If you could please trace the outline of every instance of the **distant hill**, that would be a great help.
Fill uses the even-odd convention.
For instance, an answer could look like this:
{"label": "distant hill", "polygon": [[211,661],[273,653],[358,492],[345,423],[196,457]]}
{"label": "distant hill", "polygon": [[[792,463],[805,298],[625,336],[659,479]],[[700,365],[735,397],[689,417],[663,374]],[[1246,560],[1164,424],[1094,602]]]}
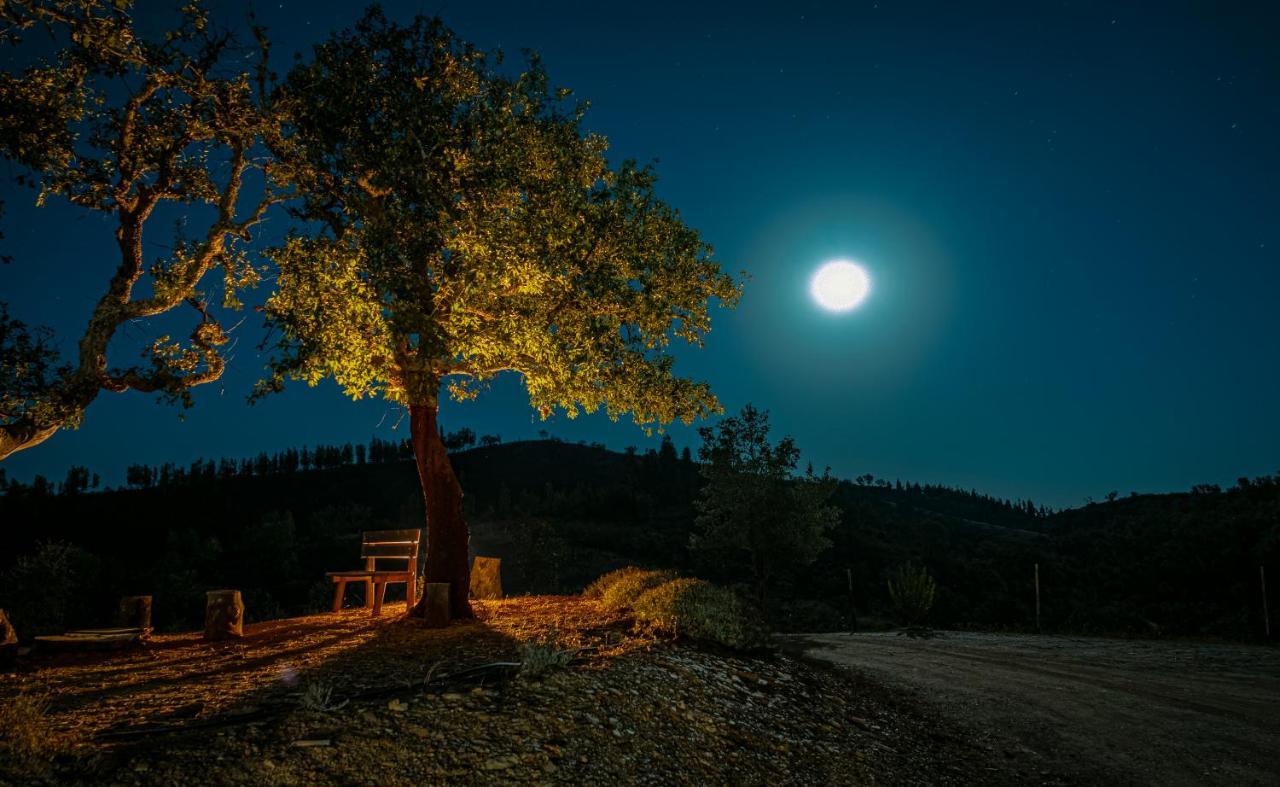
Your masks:
{"label": "distant hill", "polygon": [[[797,630],[847,626],[850,593],[863,622],[884,618],[886,571],[907,560],[924,563],[941,585],[933,620],[938,624],[1025,629],[1034,626],[1033,570],[1040,565],[1043,626],[1049,630],[1253,637],[1261,630],[1258,567],[1266,564],[1280,578],[1280,486],[1274,478],[1258,479],[1226,491],[1200,487],[1196,493],[1131,497],[1059,512],[947,487],[861,478],[840,483],[834,499],[844,513],[829,548],[814,565],[783,579],[775,622]],[[100,622],[116,596],[131,593],[155,594],[157,621],[175,626],[192,625],[201,613],[203,590],[225,585],[244,589],[251,615],[261,618],[324,609],[330,588],[322,572],[355,565],[360,530],[421,525],[423,516],[417,477],[405,445],[377,441],[367,446],[316,447],[242,460],[199,461],[187,467],[129,468],[133,488],[92,492],[89,471],[73,472],[63,485],[9,483],[0,503],[0,568],[9,580],[0,585],[0,605],[18,610],[32,603],[29,594],[64,595],[65,616]],[[716,565],[698,565],[687,550],[700,478],[697,465],[669,445],[641,454],[617,453],[598,446],[539,440],[454,450],[454,462],[466,494],[475,552],[503,557],[506,582],[512,592],[574,591],[604,570],[631,562],[674,567],[731,584],[742,580]],[[43,564],[14,565],[49,540],[74,546],[55,555],[44,549]],[[70,588],[37,589],[47,582],[73,583]]]}

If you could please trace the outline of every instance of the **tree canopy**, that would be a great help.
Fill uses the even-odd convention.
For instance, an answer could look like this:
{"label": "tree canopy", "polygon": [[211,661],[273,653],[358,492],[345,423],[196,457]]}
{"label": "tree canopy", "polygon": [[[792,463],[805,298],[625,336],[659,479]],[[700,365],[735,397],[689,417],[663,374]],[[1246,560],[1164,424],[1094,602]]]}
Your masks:
{"label": "tree canopy", "polygon": [[268,315],[282,329],[272,373],[262,390],[276,390],[291,378],[314,383],[331,376],[354,398],[376,395],[398,402],[435,402],[442,381],[458,399],[473,397],[484,383],[502,371],[520,372],[534,407],[547,416],[558,407],[571,417],[603,407],[612,418],[629,411],[640,424],[694,419],[718,408],[707,385],[675,376],[667,346],[673,337],[698,345],[709,328],[709,307],[714,299],[732,306],[740,288],[711,258],[711,249],[654,193],[654,172],[630,162],[610,168],[604,139],[580,129],[586,103],[568,103],[569,91],[553,89],[536,57],[517,76],[504,75],[501,57],[479,52],[432,18],[395,26],[374,9],[352,30],[335,35],[289,75],[284,89],[293,101],[297,129],[283,154],[305,200],[298,213],[320,231],[296,234],[270,255],[280,269],[279,290],[268,300]]}
{"label": "tree canopy", "polygon": [[[35,188],[37,205],[57,198],[84,210],[111,215],[115,225],[115,247],[103,250],[102,269],[113,272],[92,312],[73,361],[60,366],[48,337],[0,314],[0,458],[45,440],[60,428],[76,426],[100,391],[144,390],[189,405],[191,388],[220,378],[226,363],[220,349],[228,340],[210,301],[211,273],[219,272],[222,307],[238,307],[237,291],[258,281],[259,273],[245,250],[252,229],[284,194],[272,187],[270,165],[261,155],[260,144],[279,132],[278,115],[265,103],[265,40],[254,73],[239,68],[244,60],[230,35],[212,32],[205,12],[195,3],[182,6],[179,25],[155,42],[136,35],[128,2],[103,3],[92,0],[27,0],[0,5],[4,28],[0,41],[25,54],[21,72],[0,72],[0,153],[16,167],[18,183]],[[185,342],[158,335],[144,348],[142,364],[113,365],[108,356],[121,325],[185,307],[191,307],[196,322]],[[166,203],[181,206],[183,220],[168,254],[149,260],[144,252],[144,230]],[[47,33],[59,46],[54,56],[27,55],[22,38],[36,32]],[[265,183],[254,197],[245,188]]]}

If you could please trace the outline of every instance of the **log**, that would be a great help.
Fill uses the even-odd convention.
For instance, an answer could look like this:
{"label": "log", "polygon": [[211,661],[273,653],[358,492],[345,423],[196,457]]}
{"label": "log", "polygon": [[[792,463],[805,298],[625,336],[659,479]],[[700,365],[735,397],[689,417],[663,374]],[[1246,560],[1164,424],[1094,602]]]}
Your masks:
{"label": "log", "polygon": [[486,600],[495,600],[503,598],[503,593],[500,572],[501,558],[476,556],[471,569],[470,584],[470,594],[473,599]]}
{"label": "log", "polygon": [[217,641],[243,637],[244,606],[239,590],[217,590],[207,592],[207,601],[205,627],[203,636],[206,641]]}
{"label": "log", "polygon": [[450,585],[446,583],[426,583],[424,590],[424,601],[423,620],[425,625],[432,628],[446,626],[450,619]]}
{"label": "log", "polygon": [[147,632],[151,631],[152,596],[147,595],[143,596],[126,596],[121,599],[118,609],[116,624],[120,627],[141,629]]}

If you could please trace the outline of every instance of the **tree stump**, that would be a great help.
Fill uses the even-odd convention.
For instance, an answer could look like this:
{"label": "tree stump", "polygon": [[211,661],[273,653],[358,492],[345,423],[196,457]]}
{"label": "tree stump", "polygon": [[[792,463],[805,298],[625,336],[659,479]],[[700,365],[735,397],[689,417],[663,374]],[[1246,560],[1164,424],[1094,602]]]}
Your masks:
{"label": "tree stump", "polygon": [[207,603],[204,636],[205,641],[216,641],[243,637],[244,606],[239,590],[217,590],[207,592]]}
{"label": "tree stump", "polygon": [[473,599],[486,600],[494,600],[503,598],[503,593],[500,575],[501,558],[482,557],[477,556],[474,560],[471,570],[470,583],[470,594]]}
{"label": "tree stump", "polygon": [[450,585],[446,583],[425,583],[424,596],[423,621],[426,626],[433,628],[446,626],[450,619]]}
{"label": "tree stump", "polygon": [[0,666],[7,666],[13,663],[16,659],[18,644],[18,637],[8,618],[5,610],[0,609]]}
{"label": "tree stump", "polygon": [[124,628],[137,628],[148,634],[152,629],[151,621],[152,603],[152,596],[127,596],[122,598],[119,605],[117,615],[117,626]]}

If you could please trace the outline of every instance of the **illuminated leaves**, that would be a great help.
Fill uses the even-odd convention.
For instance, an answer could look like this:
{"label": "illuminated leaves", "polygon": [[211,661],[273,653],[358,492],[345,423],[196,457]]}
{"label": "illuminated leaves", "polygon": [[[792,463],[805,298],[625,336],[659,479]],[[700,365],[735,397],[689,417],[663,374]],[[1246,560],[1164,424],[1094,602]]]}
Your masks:
{"label": "illuminated leaves", "polygon": [[[0,420],[0,459],[75,422],[100,390],[143,390],[189,405],[189,388],[219,378],[226,363],[218,351],[227,341],[200,289],[210,273],[221,267],[222,306],[237,308],[239,290],[256,284],[260,275],[247,250],[251,230],[285,193],[276,188],[262,142],[279,139],[282,108],[257,90],[251,75],[236,70],[243,59],[227,36],[210,32],[206,13],[197,2],[181,7],[181,24],[157,42],[135,36],[128,3],[87,0],[13,0],[0,4],[0,41],[16,44],[32,31],[46,33],[63,48],[47,58],[41,48],[15,51],[18,69],[0,74],[0,153],[18,167],[17,182],[37,188],[37,205],[53,197],[113,217],[117,240],[104,250],[108,270],[115,270],[79,341],[77,364],[35,390],[18,388],[0,394],[29,397],[27,406],[11,408]],[[194,306],[200,318],[184,344],[160,337],[144,349],[142,365],[111,369],[107,351],[122,324],[168,312],[185,304]],[[207,209],[208,222],[177,238],[170,253],[155,261],[143,260],[144,232],[156,208],[166,202]],[[247,174],[260,169],[266,186],[253,199],[243,194]],[[57,409],[39,404],[57,401]]]}
{"label": "illuminated leaves", "polygon": [[397,27],[374,10],[354,30],[336,35],[287,78],[297,126],[286,161],[306,204],[298,214],[321,229],[319,236],[297,237],[271,255],[283,271],[268,313],[283,332],[268,390],[290,378],[313,382],[332,375],[352,397],[377,394],[399,401],[434,402],[443,384],[456,399],[472,398],[496,373],[520,373],[533,406],[546,417],[558,409],[570,417],[602,409],[613,419],[629,411],[640,424],[688,421],[719,409],[707,385],[677,377],[666,349],[674,337],[699,346],[710,327],[710,306],[735,304],[740,286],[712,260],[709,246],[654,194],[654,173],[629,162],[610,170],[604,138],[580,130],[585,103],[567,105],[568,91],[553,88],[536,57],[513,79],[495,69],[497,58],[479,53],[432,19]]}

